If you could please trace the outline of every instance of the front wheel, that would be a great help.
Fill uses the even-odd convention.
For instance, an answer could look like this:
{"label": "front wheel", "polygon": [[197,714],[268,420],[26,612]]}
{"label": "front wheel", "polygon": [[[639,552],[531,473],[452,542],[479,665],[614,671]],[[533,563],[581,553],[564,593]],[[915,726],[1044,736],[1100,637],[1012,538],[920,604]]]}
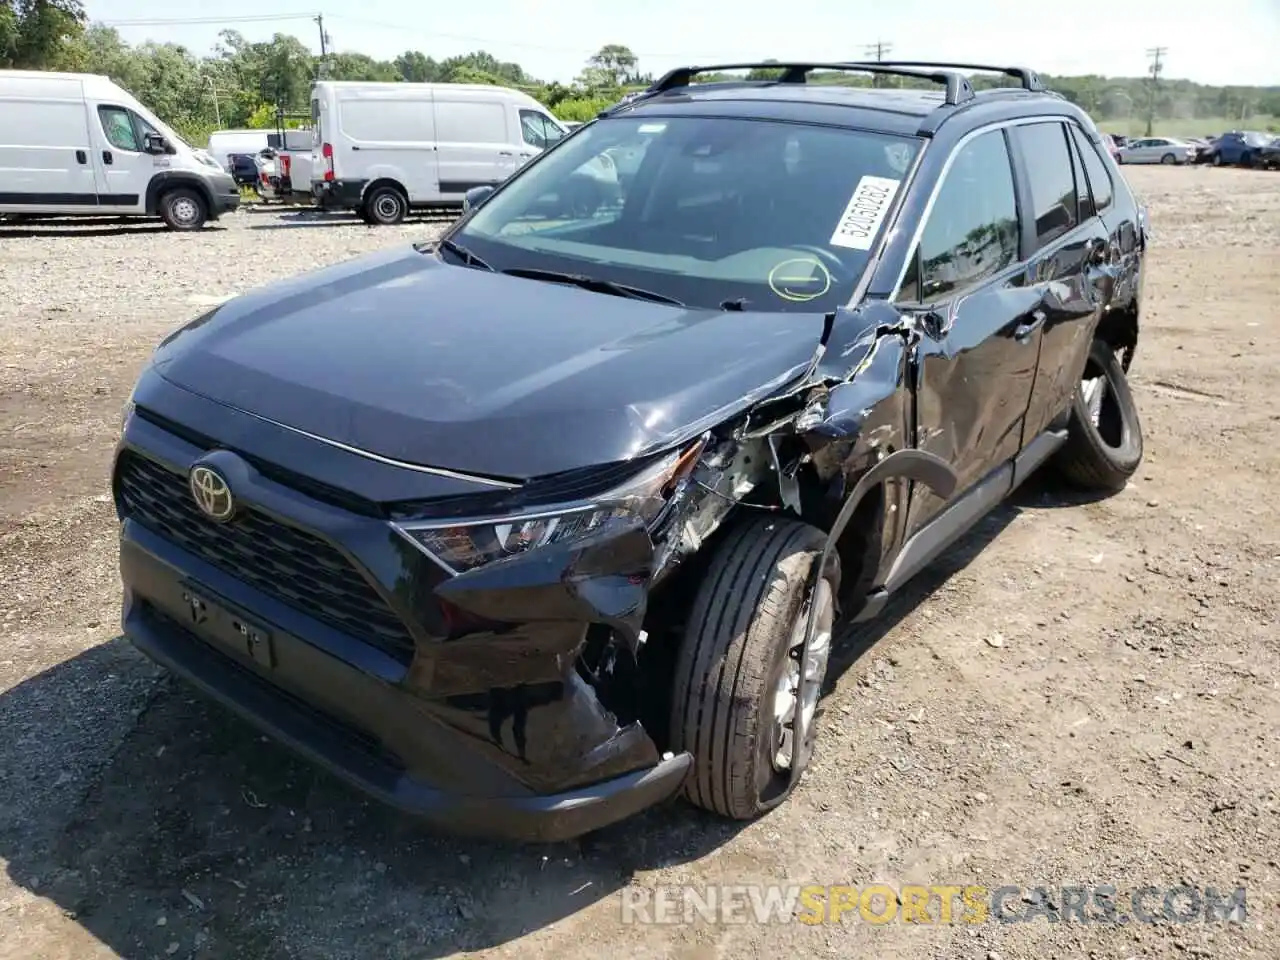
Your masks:
{"label": "front wheel", "polygon": [[1057,466],[1068,481],[1083,488],[1113,492],[1122,489],[1141,463],[1144,446],[1139,414],[1121,362],[1113,349],[1102,339],[1094,339],[1082,378],[1073,396],[1067,441],[1057,453]]}
{"label": "front wheel", "polygon": [[[672,750],[692,752],[693,766],[683,788],[685,797],[697,806],[734,819],[753,819],[784,801],[800,778],[790,776],[793,765],[802,773],[811,755],[815,736],[818,701],[827,666],[835,620],[840,567],[834,558],[810,591],[813,567],[822,557],[827,535],[813,526],[790,519],[757,516],[733,526],[713,554],[693,604],[678,655],[671,718]],[[802,650],[811,608],[815,614],[815,630],[802,664]],[[805,717],[804,743],[795,743],[796,716]]]}
{"label": "front wheel", "polygon": [[180,187],[167,192],[160,198],[160,214],[166,225],[172,229],[182,231],[191,231],[199,229],[205,223],[208,213],[204,198],[192,188]]}
{"label": "front wheel", "polygon": [[1176,164],[1177,160],[1176,155],[1169,153],[1162,156],[1161,161],[1162,164]]}

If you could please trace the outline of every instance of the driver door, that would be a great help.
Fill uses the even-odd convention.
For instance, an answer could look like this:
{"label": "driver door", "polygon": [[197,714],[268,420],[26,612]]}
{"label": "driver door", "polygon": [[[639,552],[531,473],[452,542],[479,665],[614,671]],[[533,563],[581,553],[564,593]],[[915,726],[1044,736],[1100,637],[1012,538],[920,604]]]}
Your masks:
{"label": "driver door", "polygon": [[[896,300],[908,310],[930,307],[930,318],[915,349],[917,447],[948,461],[959,476],[955,496],[963,495],[990,472],[1019,453],[1037,367],[1043,316],[1038,311],[1040,294],[1027,283],[1014,177],[1005,130],[997,129],[982,134],[960,148],[942,184]],[[908,509],[908,537],[939,512],[944,502],[926,488],[916,484]]]}
{"label": "driver door", "polygon": [[99,210],[125,213],[144,213],[146,190],[157,165],[157,158],[143,152],[144,130],[139,119],[128,108],[100,103],[97,107],[97,125],[93,130],[95,142],[94,162],[98,172],[98,182],[104,185],[98,197]]}

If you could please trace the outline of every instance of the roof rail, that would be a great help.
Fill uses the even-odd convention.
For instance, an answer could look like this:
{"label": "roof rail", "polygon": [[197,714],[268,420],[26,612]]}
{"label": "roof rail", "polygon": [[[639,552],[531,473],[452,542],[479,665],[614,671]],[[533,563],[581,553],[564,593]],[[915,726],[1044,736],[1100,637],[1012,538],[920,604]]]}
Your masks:
{"label": "roof rail", "polygon": [[932,81],[945,87],[945,103],[956,106],[973,98],[974,92],[967,78],[958,72],[938,69],[920,70],[905,64],[874,62],[787,62],[765,61],[680,67],[670,71],[645,90],[644,98],[690,85],[696,75],[732,70],[753,69],[781,70],[783,75],[769,83],[806,83],[809,74],[815,71],[851,72],[898,76]]}
{"label": "roof rail", "polygon": [[875,62],[899,67],[980,71],[999,73],[1017,79],[1024,90],[1042,92],[1046,90],[1038,74],[1034,71],[1025,67],[927,61],[888,60]]}

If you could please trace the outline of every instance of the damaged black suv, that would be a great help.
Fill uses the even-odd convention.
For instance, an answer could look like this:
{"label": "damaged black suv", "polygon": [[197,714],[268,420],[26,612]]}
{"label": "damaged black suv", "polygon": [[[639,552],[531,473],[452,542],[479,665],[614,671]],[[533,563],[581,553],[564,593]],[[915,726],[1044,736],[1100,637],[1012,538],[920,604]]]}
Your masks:
{"label": "damaged black suv", "polygon": [[[1023,69],[1001,70],[1018,85],[976,92],[965,74],[984,67],[912,63],[762,64],[767,79],[693,81],[729,67],[683,68],[574,132],[496,188],[477,184],[464,215],[438,242],[377,253],[242,296],[196,319],[163,341],[134,389],[114,467],[127,635],[142,651],[292,747],[384,801],[455,830],[546,840],[582,834],[678,794],[725,817],[753,818],[787,798],[810,760],[831,639],[841,624],[872,618],[897,589],[1044,463],[1086,487],[1119,490],[1142,459],[1142,432],[1125,376],[1137,342],[1147,221],[1087,116]],[[903,86],[867,88],[818,82],[840,72],[902,78]]]}

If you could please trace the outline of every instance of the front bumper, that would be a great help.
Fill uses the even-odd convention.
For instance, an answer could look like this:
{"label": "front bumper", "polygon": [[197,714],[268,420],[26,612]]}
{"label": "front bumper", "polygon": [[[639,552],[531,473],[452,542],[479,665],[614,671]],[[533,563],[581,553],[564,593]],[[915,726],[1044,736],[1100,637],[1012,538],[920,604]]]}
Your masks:
{"label": "front bumper", "polygon": [[[672,797],[682,784],[692,761],[687,753],[666,758],[656,765],[599,783],[555,794],[500,796],[478,796],[450,791],[414,777],[364,737],[329,718],[298,697],[285,694],[246,665],[200,639],[126,590],[124,625],[127,636],[140,651],[290,749],[385,804],[453,833],[523,842],[555,842],[576,837],[621,820]],[[350,695],[377,696],[377,691],[367,689],[368,679],[348,670],[346,675],[332,678]],[[466,743],[452,742],[449,749],[466,754]]]}
{"label": "front bumper", "polygon": [[[614,537],[591,556],[538,561],[550,586],[540,591],[526,568],[514,594],[494,575],[449,577],[378,519],[349,512],[270,479],[229,451],[199,448],[134,409],[117,460],[114,491],[121,515],[120,568],[124,587],[123,632],[141,651],[308,758],[378,799],[449,830],[517,840],[553,841],[595,830],[675,795],[691,763],[688,754],[662,758],[639,722],[620,723],[575,667],[588,623],[627,620],[644,588],[627,581],[645,560],[632,549],[642,538]],[[251,433],[223,407],[216,425],[204,418],[217,407],[146,374],[136,390],[137,402],[167,405],[197,432],[230,431],[249,457],[261,449],[310,466],[312,477],[346,473],[348,455],[297,436]],[[195,462],[217,464],[247,515],[208,529],[185,490],[187,472]],[[562,590],[562,562],[599,572],[617,606],[603,611],[579,598],[561,597],[551,615],[552,590]],[[449,632],[440,625],[435,607],[447,595],[455,610],[477,610],[483,624]],[[496,623],[493,616],[526,621]]]}
{"label": "front bumper", "polygon": [[241,196],[238,189],[233,193],[216,194],[213,198],[211,213],[215,219],[224,214],[235,212],[241,206]]}

